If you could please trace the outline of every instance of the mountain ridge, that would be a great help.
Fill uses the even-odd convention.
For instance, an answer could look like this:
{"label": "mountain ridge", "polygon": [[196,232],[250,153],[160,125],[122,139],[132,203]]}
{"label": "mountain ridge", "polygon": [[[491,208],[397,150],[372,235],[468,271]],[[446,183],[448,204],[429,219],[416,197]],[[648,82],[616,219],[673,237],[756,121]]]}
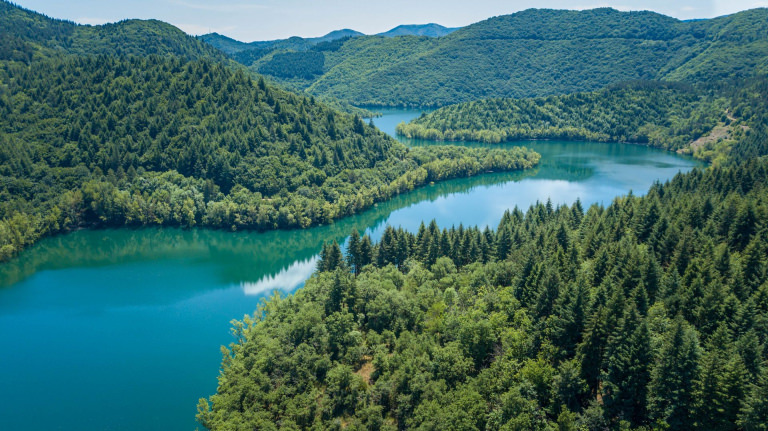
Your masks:
{"label": "mountain ridge", "polygon": [[[204,34],[196,37],[228,54],[232,54],[249,49],[260,48],[273,45],[279,45],[292,40],[301,40],[314,44],[336,40],[349,37],[369,36],[361,32],[347,28],[332,31],[320,37],[310,37],[292,36],[288,38],[261,41],[243,42],[225,35],[215,32]],[[462,27],[450,28],[434,23],[426,24],[409,24],[399,25],[387,31],[369,35],[376,36],[393,37],[410,35],[415,36],[442,37],[455,31]]]}
{"label": "mountain ridge", "polygon": [[[653,12],[621,12],[607,7],[580,11],[533,9],[487,19],[464,27],[440,38],[362,36],[334,42],[333,49],[317,49],[322,55],[283,57],[288,51],[275,50],[243,62],[253,69],[315,96],[332,97],[360,106],[440,106],[492,97],[535,97],[596,90],[612,84],[637,80],[672,80],[693,83],[705,83],[748,76],[768,68],[768,9],[760,8],[712,19],[687,22]],[[313,74],[299,76],[290,72],[310,60],[313,67]]]}

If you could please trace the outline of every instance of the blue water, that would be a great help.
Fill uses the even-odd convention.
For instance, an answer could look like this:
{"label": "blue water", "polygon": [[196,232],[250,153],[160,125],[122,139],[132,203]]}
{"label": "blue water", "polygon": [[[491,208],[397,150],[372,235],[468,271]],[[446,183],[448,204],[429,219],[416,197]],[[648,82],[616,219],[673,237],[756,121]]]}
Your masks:
{"label": "blue water", "polygon": [[[276,290],[289,293],[300,287],[314,269],[317,254],[324,240],[343,240],[353,228],[379,237],[387,223],[415,230],[422,220],[436,219],[440,225],[497,225],[504,211],[517,205],[524,209],[536,201],[550,198],[555,203],[572,203],[578,196],[584,204],[605,203],[631,190],[640,195],[656,180],[665,180],[698,164],[693,160],[657,150],[631,145],[550,141],[524,143],[543,154],[540,167],[527,173],[499,173],[435,184],[385,202],[364,213],[327,226],[304,230],[259,233],[164,229],[82,231],[42,241],[11,262],[0,265],[0,344],[5,348],[0,358],[0,430],[193,430],[197,425],[194,419],[198,399],[214,394],[221,356],[218,348],[231,342],[230,321],[254,312],[262,298]],[[415,111],[387,110],[385,116],[372,121],[383,130],[393,134],[395,125],[420,114]]]}

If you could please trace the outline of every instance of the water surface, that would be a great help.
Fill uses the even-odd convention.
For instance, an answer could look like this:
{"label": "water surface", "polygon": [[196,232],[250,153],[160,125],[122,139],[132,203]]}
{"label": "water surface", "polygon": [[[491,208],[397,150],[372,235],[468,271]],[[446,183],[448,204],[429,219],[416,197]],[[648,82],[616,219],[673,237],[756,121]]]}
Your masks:
{"label": "water surface", "polygon": [[[314,229],[260,233],[169,229],[88,230],[43,240],[14,260],[0,266],[0,344],[5,349],[0,358],[0,430],[136,430],[193,430],[196,401],[215,392],[220,357],[219,346],[231,342],[229,321],[254,311],[262,298],[276,290],[292,293],[311,275],[323,240],[343,240],[353,228],[378,238],[387,224],[415,230],[422,220],[436,219],[440,225],[497,225],[504,211],[517,205],[524,209],[538,200],[569,204],[579,197],[584,204],[605,203],[630,190],[642,195],[654,181],[667,179],[696,165],[691,159],[635,145],[544,141],[521,143],[543,154],[540,167],[525,173],[499,173],[435,184],[393,199],[359,215]],[[397,123],[420,115],[417,111],[385,110],[385,116],[372,121],[383,130],[392,134]],[[430,145],[423,142],[406,142],[411,145]]]}

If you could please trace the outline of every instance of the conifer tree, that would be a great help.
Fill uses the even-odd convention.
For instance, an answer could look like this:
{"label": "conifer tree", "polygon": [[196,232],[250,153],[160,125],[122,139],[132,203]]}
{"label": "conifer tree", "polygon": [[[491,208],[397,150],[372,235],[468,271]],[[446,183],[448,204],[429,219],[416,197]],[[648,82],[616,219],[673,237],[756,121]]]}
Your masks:
{"label": "conifer tree", "polygon": [[649,394],[649,405],[652,419],[663,422],[672,430],[681,430],[690,429],[694,423],[695,393],[695,384],[700,374],[699,363],[701,351],[696,333],[678,316],[665,340],[653,371]]}
{"label": "conifer tree", "polygon": [[340,247],[335,240],[324,244],[320,254],[320,258],[317,265],[318,271],[332,271],[346,266]]}
{"label": "conifer tree", "polygon": [[768,367],[763,366],[759,378],[754,384],[750,385],[749,392],[746,398],[738,420],[738,425],[746,431],[768,431]]}
{"label": "conifer tree", "polygon": [[361,241],[360,236],[356,229],[352,230],[352,231],[348,240],[347,249],[347,255],[346,259],[348,267],[353,271],[355,275],[359,275],[361,268]]}

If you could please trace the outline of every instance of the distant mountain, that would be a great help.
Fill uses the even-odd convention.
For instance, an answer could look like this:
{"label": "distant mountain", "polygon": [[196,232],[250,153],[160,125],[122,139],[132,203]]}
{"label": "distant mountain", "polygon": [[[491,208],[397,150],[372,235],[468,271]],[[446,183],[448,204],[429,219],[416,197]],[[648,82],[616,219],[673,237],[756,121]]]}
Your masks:
{"label": "distant mountain", "polygon": [[377,35],[386,37],[407,36],[416,36],[439,37],[447,35],[459,29],[460,28],[449,28],[433,23],[420,25],[400,25],[386,32],[380,33]]}
{"label": "distant mountain", "polygon": [[[303,59],[309,55],[295,55],[293,51],[301,52],[312,50],[320,44],[335,42],[333,45],[317,47],[317,51],[334,50],[340,47],[347,39],[365,36],[363,33],[349,29],[342,29],[333,31],[321,37],[305,38],[295,36],[290,38],[267,41],[257,41],[246,43],[215,33],[207,34],[197,37],[201,40],[218,49],[244,65],[249,66],[272,53],[283,51],[291,51],[287,57],[299,57]],[[393,37],[398,36],[416,36],[439,37],[452,33],[458,28],[448,28],[435,24],[426,24],[424,25],[402,25],[375,36]],[[300,71],[292,70],[283,70],[281,65],[286,53],[278,56],[280,64],[262,73],[273,74],[269,71],[277,72],[275,76],[282,77],[304,76],[303,70],[317,70],[313,68],[299,67]],[[311,57],[316,60],[317,56]]]}
{"label": "distant mountain", "polygon": [[306,39],[315,43],[328,42],[348,37],[364,36],[364,34],[360,32],[354,30],[348,29],[343,29],[330,32],[324,36],[315,38]]}
{"label": "distant mountain", "polygon": [[[622,12],[607,8],[579,11],[532,9],[509,15],[496,17],[465,27],[439,38],[362,36],[335,41],[331,49],[317,49],[321,54],[299,55],[276,49],[244,63],[256,70],[317,96],[333,97],[357,105],[400,106],[405,105],[440,106],[492,97],[532,97],[563,94],[600,89],[610,84],[634,80],[672,80],[690,82],[715,82],[752,75],[758,71],[768,72],[768,9],[756,9],[714,19],[685,22],[653,12]],[[295,71],[311,71],[299,74]]]}
{"label": "distant mountain", "polygon": [[230,55],[249,50],[295,49],[300,50],[305,50],[317,44],[324,42],[329,42],[345,38],[358,36],[362,36],[365,34],[349,29],[342,29],[333,31],[321,37],[309,38],[304,38],[296,36],[290,38],[267,41],[241,42],[214,32],[197,37],[202,41]]}
{"label": "distant mountain", "polygon": [[196,37],[200,40],[227,54],[232,54],[249,48],[249,44],[231,38],[215,32]]}

